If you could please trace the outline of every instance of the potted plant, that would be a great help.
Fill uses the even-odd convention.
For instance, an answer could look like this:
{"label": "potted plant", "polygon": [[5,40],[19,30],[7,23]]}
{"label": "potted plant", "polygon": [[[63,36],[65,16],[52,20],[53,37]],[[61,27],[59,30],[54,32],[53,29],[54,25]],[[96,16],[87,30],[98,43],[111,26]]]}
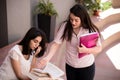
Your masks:
{"label": "potted plant", "polygon": [[91,14],[92,13],[94,15],[99,16],[99,14],[101,7],[101,0],[74,0],[77,2],[83,2],[81,4],[86,7],[86,8],[89,12]]}
{"label": "potted plant", "polygon": [[54,8],[53,3],[52,3],[48,0],[39,0],[39,1],[35,8],[35,11],[34,11],[37,16],[37,19],[38,27],[42,29],[46,34],[48,41],[48,42],[52,41],[53,37],[54,37],[54,33],[56,20],[57,12]]}
{"label": "potted plant", "polygon": [[52,3],[48,0],[39,0],[39,1],[35,8],[35,13],[39,14],[39,13],[50,16],[55,15],[57,15],[57,12],[54,8],[53,3]]}

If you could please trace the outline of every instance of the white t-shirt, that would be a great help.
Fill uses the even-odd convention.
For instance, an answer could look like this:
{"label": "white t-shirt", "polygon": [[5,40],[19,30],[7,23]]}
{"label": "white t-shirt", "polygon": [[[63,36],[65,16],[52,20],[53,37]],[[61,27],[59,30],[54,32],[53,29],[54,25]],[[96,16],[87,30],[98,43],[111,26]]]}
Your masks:
{"label": "white t-shirt", "polygon": [[[93,64],[94,62],[94,55],[92,54],[87,55],[81,58],[78,58],[78,54],[77,47],[79,44],[79,37],[84,34],[87,33],[89,33],[89,31],[85,29],[81,28],[78,34],[76,36],[73,32],[72,37],[72,38],[71,42],[66,41],[66,54],[65,55],[66,63],[75,68],[80,68],[87,67]],[[66,23],[64,23],[59,30],[56,35],[54,41],[55,42],[59,44],[63,43],[62,42],[61,36],[62,36]],[[98,41],[99,43],[99,40]]]}
{"label": "white t-shirt", "polygon": [[11,59],[10,58],[14,59],[15,60],[20,60],[21,70],[23,75],[27,75],[30,69],[31,61],[32,63],[32,56],[33,58],[32,54],[28,60],[26,60],[20,50],[18,45],[15,45],[9,52],[3,63],[0,67],[0,80],[18,80],[13,70],[11,63]]}

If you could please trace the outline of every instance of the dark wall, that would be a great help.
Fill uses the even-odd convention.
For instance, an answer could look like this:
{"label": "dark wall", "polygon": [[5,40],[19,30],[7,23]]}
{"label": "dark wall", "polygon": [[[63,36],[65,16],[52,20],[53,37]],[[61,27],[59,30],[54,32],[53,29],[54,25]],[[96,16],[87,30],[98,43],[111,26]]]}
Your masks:
{"label": "dark wall", "polygon": [[8,44],[8,38],[7,25],[7,15],[6,4],[6,0],[0,0],[0,48]]}

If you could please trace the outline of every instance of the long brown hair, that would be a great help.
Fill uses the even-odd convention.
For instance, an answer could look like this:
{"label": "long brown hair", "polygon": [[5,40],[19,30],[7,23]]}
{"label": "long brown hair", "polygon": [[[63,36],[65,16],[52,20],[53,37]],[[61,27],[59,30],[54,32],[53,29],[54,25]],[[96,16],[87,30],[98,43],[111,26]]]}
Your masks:
{"label": "long brown hair", "polygon": [[[74,5],[70,10],[70,14],[71,12],[73,14],[81,19],[81,27],[85,28],[83,29],[88,29],[90,33],[92,32],[96,32],[97,31],[100,35],[100,32],[98,28],[93,24],[87,11],[82,5],[78,4]],[[68,16],[68,20],[64,21],[63,23],[67,22],[62,36],[62,38],[61,36],[62,40],[66,39],[67,41],[71,41],[72,37],[73,30],[72,25],[70,21],[70,19]]]}

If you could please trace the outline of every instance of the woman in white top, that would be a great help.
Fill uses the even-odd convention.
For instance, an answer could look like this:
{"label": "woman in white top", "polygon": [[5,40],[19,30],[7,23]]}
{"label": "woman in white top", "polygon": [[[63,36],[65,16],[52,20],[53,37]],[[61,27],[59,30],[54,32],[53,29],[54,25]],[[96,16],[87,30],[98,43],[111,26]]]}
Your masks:
{"label": "woman in white top", "polygon": [[17,44],[12,48],[11,49],[8,54],[3,63],[0,67],[0,80],[30,80],[28,76],[27,78],[27,75],[32,68],[37,67],[36,64],[35,66],[36,60],[37,58],[42,56],[44,54],[46,47],[45,48],[46,41],[46,37],[44,32],[39,29],[32,27],[34,28],[32,28],[28,31],[23,39]]}
{"label": "woman in white top", "polygon": [[[43,67],[43,64],[46,65],[46,64],[52,57],[55,53],[58,48],[59,48],[60,44],[62,44],[63,41],[66,40],[66,52],[65,56],[66,62],[66,72],[67,80],[93,80],[95,72],[94,54],[95,54],[99,53],[102,49],[100,40],[98,38],[97,43],[98,44],[94,47],[90,48],[85,47],[82,43],[80,48],[79,39],[81,35],[88,33],[94,32],[98,32],[100,36],[100,33],[97,27],[92,23],[88,14],[86,10],[82,5],[78,4],[75,4],[70,10],[70,12],[68,20],[64,21],[58,31],[51,47],[47,56],[40,61],[40,62],[42,65],[41,67]],[[78,57],[78,53],[82,53],[89,54],[80,58]]]}

